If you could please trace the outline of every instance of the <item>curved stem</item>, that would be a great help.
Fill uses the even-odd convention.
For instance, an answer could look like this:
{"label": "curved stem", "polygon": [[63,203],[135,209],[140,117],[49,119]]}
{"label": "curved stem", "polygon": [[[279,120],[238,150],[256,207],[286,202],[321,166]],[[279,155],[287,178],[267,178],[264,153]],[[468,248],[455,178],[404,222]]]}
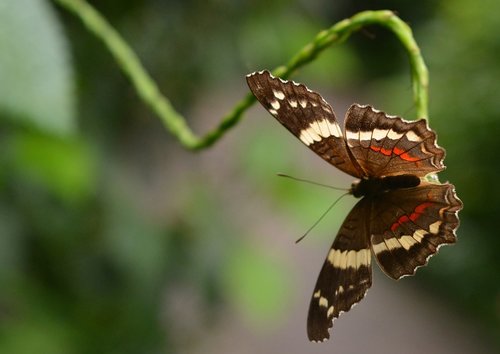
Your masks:
{"label": "curved stem", "polygon": [[405,49],[409,57],[411,72],[413,93],[413,97],[416,108],[417,118],[428,118],[428,71],[418,46],[414,38],[410,27],[390,10],[381,10],[379,11],[365,11],[357,14],[350,18],[341,21],[326,30],[319,33],[313,41],[305,46],[283,66],[273,71],[276,76],[287,78],[297,69],[312,61],[324,50],[334,44],[340,43],[346,40],[350,35],[364,27],[371,25],[379,25],[388,29],[396,36]]}
{"label": "curved stem", "polygon": [[[89,31],[102,41],[111,53],[124,73],[131,81],[140,97],[158,116],[162,121],[167,129],[175,136],[184,147],[194,150],[202,149],[210,146],[223,136],[225,132],[238,123],[245,111],[255,102],[255,98],[249,94],[239,101],[228,114],[223,117],[217,127],[203,136],[196,136],[187,124],[185,119],[174,108],[167,98],[161,94],[155,82],[144,68],[137,56],[126,42],[106,20],[100,13],[84,0],[52,0],[80,18]],[[417,116],[427,118],[428,72],[418,47],[413,37],[410,27],[399,18],[391,11],[384,10],[380,11],[367,11],[361,12],[348,19],[339,22],[330,28],[319,33],[314,40],[303,48],[284,65],[277,68],[273,73],[278,76],[286,78],[299,68],[312,61],[324,50],[330,46],[344,41],[354,32],[368,25],[376,24],[388,28],[399,40],[408,53],[412,76],[414,101],[416,106]]]}

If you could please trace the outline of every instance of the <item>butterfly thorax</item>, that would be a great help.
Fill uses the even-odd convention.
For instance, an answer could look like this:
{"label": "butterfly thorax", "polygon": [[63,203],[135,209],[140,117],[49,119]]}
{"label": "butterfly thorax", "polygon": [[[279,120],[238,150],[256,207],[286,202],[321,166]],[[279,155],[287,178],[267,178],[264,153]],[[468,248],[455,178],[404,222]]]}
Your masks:
{"label": "butterfly thorax", "polygon": [[414,175],[408,174],[403,174],[403,175],[380,177],[376,177],[364,178],[353,183],[351,187],[350,192],[354,197],[359,198],[365,196],[374,196],[382,194],[392,190],[415,187],[420,184],[420,178]]}

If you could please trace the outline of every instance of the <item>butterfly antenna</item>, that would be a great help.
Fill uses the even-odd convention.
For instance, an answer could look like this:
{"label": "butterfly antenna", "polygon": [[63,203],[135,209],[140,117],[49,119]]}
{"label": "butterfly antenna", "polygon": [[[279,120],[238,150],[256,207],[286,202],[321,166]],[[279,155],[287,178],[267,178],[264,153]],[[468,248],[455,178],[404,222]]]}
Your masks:
{"label": "butterfly antenna", "polygon": [[298,243],[307,236],[312,229],[319,224],[319,223],[340,200],[345,196],[349,194],[349,192],[346,192],[335,200],[327,209],[318,219],[300,238],[295,241],[296,245]]}
{"label": "butterfly antenna", "polygon": [[308,180],[295,177],[285,174],[281,173],[277,173],[277,176],[282,177],[288,178],[293,180],[307,183],[311,184],[328,188],[336,190],[347,191],[349,189],[336,187],[329,185],[320,183]]}

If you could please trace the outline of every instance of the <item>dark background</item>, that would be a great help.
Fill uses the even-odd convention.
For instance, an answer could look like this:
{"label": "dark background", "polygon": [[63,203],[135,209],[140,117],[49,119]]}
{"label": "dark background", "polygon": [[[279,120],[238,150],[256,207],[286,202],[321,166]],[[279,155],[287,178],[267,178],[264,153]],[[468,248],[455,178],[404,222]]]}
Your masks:
{"label": "dark background", "polygon": [[[335,322],[332,340],[323,344],[309,344],[305,332],[306,310],[316,277],[337,229],[354,200],[345,198],[299,246],[293,243],[321,214],[339,193],[274,177],[278,171],[346,188],[352,181],[311,153],[257,105],[213,147],[197,153],[185,151],[144,104],[103,45],[73,15],[49,1],[5,0],[0,7],[0,206],[0,353],[252,353],[256,352],[395,353],[486,353],[498,348],[500,307],[498,215],[500,208],[498,133],[500,129],[499,1],[294,1],[194,1],[92,1],[137,53],[162,90],[197,133],[204,134],[248,91],[244,78],[247,73],[283,64],[319,31],[364,9],[392,9],[411,26],[430,70],[430,126],[439,133],[439,144],[447,149],[446,168],[439,178],[453,182],[464,205],[457,245],[446,247],[413,277],[394,283],[375,270],[374,285],[363,302]],[[381,28],[369,27],[328,51],[293,78],[324,94],[341,118],[351,102],[368,103],[389,113],[415,119],[407,56],[393,36]]]}

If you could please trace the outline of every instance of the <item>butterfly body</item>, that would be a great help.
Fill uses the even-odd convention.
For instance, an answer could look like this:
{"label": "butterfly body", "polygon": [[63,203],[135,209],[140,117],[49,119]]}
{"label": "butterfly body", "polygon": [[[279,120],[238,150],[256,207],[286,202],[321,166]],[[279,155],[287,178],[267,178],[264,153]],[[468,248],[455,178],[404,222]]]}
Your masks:
{"label": "butterfly body", "polygon": [[333,109],[320,95],[301,84],[273,77],[267,70],[247,75],[247,82],[252,92],[269,113],[301,141],[323,159],[342,171],[356,178],[349,191],[355,198],[361,198],[349,213],[340,228],[331,247],[318,277],[309,308],[307,327],[308,338],[313,341],[322,341],[328,338],[334,319],[360,301],[372,284],[371,261],[373,257],[384,273],[395,279],[414,274],[417,268],[427,264],[428,260],[442,245],[456,242],[455,232],[459,225],[458,212],[463,206],[450,183],[438,183],[435,174],[445,169],[443,161],[446,152],[436,144],[436,134],[428,126],[426,120],[408,121],[379,111],[370,106],[352,105],[346,113],[343,131],[337,121]]}
{"label": "butterfly body", "polygon": [[417,187],[420,183],[420,178],[414,175],[404,174],[403,175],[380,177],[367,178],[356,181],[353,183],[349,191],[354,197],[359,198],[365,196],[377,196],[388,191],[405,188]]}

